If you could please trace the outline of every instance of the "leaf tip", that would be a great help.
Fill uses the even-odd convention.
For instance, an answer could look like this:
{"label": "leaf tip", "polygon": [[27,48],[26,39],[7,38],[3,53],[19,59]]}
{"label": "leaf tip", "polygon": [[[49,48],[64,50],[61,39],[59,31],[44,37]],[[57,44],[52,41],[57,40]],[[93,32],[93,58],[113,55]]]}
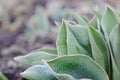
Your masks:
{"label": "leaf tip", "polygon": [[21,73],[20,72],[20,76],[24,77],[24,79],[27,75],[27,72],[25,71]]}
{"label": "leaf tip", "polygon": [[18,62],[20,62],[22,60],[22,56],[17,56],[19,57],[14,57],[13,59]]}
{"label": "leaf tip", "polygon": [[111,9],[110,5],[106,3],[105,6],[106,9]]}
{"label": "leaf tip", "polygon": [[21,76],[24,76],[25,74],[25,72],[20,73]]}
{"label": "leaf tip", "polygon": [[105,4],[105,11],[110,10],[108,11],[116,12],[115,9],[108,4]]}

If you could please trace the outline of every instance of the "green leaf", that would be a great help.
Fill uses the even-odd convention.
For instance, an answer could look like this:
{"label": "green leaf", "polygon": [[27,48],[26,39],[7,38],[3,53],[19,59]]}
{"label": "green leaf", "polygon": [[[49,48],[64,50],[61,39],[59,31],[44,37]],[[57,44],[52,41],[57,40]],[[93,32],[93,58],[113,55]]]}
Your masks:
{"label": "green leaf", "polygon": [[109,73],[109,53],[106,42],[102,34],[93,28],[91,27],[89,27],[89,35],[92,49],[92,55],[96,62],[99,64]]}
{"label": "green leaf", "polygon": [[57,50],[55,49],[40,49],[40,51],[43,51],[48,53],[57,55]]}
{"label": "green leaf", "polygon": [[[71,76],[67,74],[58,74],[56,73],[47,66],[45,65],[37,65],[33,66],[27,69],[27,70],[20,74],[25,78],[31,80],[77,80],[75,79]],[[87,79],[86,79],[84,80],[89,80]],[[80,78],[80,80],[81,80],[81,79]]]}
{"label": "green leaf", "polygon": [[0,80],[8,80],[7,77],[0,72]]}
{"label": "green leaf", "polygon": [[59,80],[55,77],[55,73],[48,68],[47,66],[43,65],[36,65],[34,66],[33,66],[29,68],[25,71],[22,73],[20,74],[25,78],[26,78],[30,80]]}
{"label": "green leaf", "polygon": [[[56,77],[60,80],[79,80],[77,79],[75,79],[71,76],[67,74],[56,74],[57,76]],[[90,80],[92,79],[82,78],[84,79],[78,79],[80,80]]]}
{"label": "green leaf", "polygon": [[90,80],[92,79],[88,79],[84,78],[86,79],[78,79],[81,80]]}
{"label": "green leaf", "polygon": [[87,28],[83,27],[79,27],[76,25],[72,26],[68,25],[67,30],[67,42],[68,54],[82,54],[80,53],[85,54],[91,56],[91,54],[87,51],[90,51],[86,48],[89,48],[89,42]]}
{"label": "green leaf", "polygon": [[[112,66],[111,67],[112,74],[113,75],[109,76],[111,80],[119,80],[120,78],[120,71],[119,71],[117,66],[115,62],[115,60],[113,56],[113,53],[111,51],[111,47],[110,50],[111,62]],[[109,44],[109,46],[110,46],[110,45]]]}
{"label": "green leaf", "polygon": [[113,54],[115,61],[120,72],[120,24],[118,24],[118,25],[114,27],[109,36],[110,37],[111,47],[112,45]]}
{"label": "green leaf", "polygon": [[34,51],[29,54],[24,56],[19,56],[14,58],[15,60],[16,61],[25,65],[30,66],[39,64],[43,64],[42,61],[43,59],[48,60],[52,59],[57,57],[57,55],[48,53],[43,51]]}
{"label": "green leaf", "polygon": [[102,16],[98,7],[96,6],[93,11],[95,14],[98,20],[101,21]]}
{"label": "green leaf", "polygon": [[118,23],[120,19],[119,18],[118,14],[111,8],[107,6],[106,5],[106,9],[102,18],[101,23],[103,30],[109,34],[114,26]]}
{"label": "green leaf", "polygon": [[75,79],[71,76],[67,74],[56,74],[56,75],[58,79],[59,80],[77,80]]}
{"label": "green leaf", "polygon": [[117,66],[113,57],[113,55],[111,55],[112,65],[112,80],[119,80],[120,78],[120,72]]}
{"label": "green leaf", "polygon": [[73,16],[75,17],[75,18],[78,23],[82,26],[86,26],[88,22],[88,20],[84,17],[80,16],[77,14]]}
{"label": "green leaf", "polygon": [[63,56],[63,55],[72,54],[78,54],[80,53],[85,54],[91,56],[90,51],[91,53],[90,49],[90,45],[88,31],[86,27],[80,27],[80,25],[77,25],[73,22],[63,22],[62,26],[57,39],[57,47],[58,55]]}
{"label": "green leaf", "polygon": [[67,35],[66,30],[66,26],[65,22],[62,22],[61,28],[59,34],[58,32],[57,42],[56,42],[58,54],[59,56],[66,55],[67,55],[67,48],[66,37],[67,39],[66,33]]}
{"label": "green leaf", "polygon": [[[98,29],[99,31],[103,32],[101,27],[101,19],[102,19],[102,16],[99,9],[98,9],[98,7],[95,8],[94,10],[94,12],[96,16],[96,20],[94,19],[93,22],[96,22],[97,23],[97,27],[94,28]],[[94,25],[92,25],[94,27]],[[97,22],[96,21],[97,21]],[[94,23],[95,24],[95,23]]]}
{"label": "green leaf", "polygon": [[109,80],[107,75],[103,69],[93,61],[90,57],[83,55],[70,55],[68,56],[63,56],[52,60],[47,62],[50,67],[54,70],[54,72],[61,74],[68,74],[72,76],[73,78],[77,79],[81,79],[86,78],[94,80]]}
{"label": "green leaf", "polygon": [[89,25],[95,28],[96,29],[98,29],[97,17],[96,19],[95,15],[89,23]]}
{"label": "green leaf", "polygon": [[90,45],[89,39],[88,28],[86,27],[82,27],[78,25],[67,25],[68,27],[72,32],[77,39],[79,43],[83,46],[87,46]]}

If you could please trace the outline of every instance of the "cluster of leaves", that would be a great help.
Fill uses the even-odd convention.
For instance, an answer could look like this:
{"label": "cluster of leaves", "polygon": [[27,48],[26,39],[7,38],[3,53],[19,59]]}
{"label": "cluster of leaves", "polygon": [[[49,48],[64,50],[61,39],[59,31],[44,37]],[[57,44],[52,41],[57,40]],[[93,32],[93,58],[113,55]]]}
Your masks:
{"label": "cluster of leaves", "polygon": [[119,14],[113,9],[108,6],[107,5],[104,14],[102,15],[98,9],[94,9],[95,14],[94,18],[90,21],[83,17],[77,16],[75,16],[77,23],[71,21],[67,21],[63,20],[58,35],[56,43],[57,49],[54,50],[50,49],[43,49],[34,51],[27,55],[23,56],[16,57],[15,60],[30,67],[25,71],[20,74],[24,77],[31,80],[119,80],[120,78],[120,31],[120,27],[119,20],[120,22]]}

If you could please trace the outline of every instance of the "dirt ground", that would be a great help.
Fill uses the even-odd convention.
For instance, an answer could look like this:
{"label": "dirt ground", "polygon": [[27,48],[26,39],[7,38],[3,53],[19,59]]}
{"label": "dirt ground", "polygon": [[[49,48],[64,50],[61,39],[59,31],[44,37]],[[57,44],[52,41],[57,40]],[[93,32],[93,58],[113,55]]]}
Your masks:
{"label": "dirt ground", "polygon": [[[27,54],[33,50],[40,48],[47,47],[55,47],[55,42],[57,33],[57,29],[55,27],[55,23],[53,22],[59,18],[56,19],[56,14],[58,18],[61,14],[56,13],[54,19],[54,16],[50,16],[54,13],[49,13],[54,6],[50,8],[51,5],[55,5],[56,6],[56,4],[60,6],[57,7],[62,9],[61,10],[65,8],[69,10],[70,9],[77,12],[77,13],[84,14],[88,15],[89,17],[91,15],[90,11],[92,11],[92,10],[95,5],[92,4],[95,4],[102,7],[100,8],[103,8],[103,6],[105,3],[106,2],[115,7],[118,8],[120,7],[119,5],[115,5],[113,4],[118,4],[118,1],[107,0],[93,0],[93,2],[90,1],[92,0],[75,0],[77,1],[71,0],[28,0],[11,0],[11,2],[8,0],[0,0],[0,72],[2,72],[8,79],[9,80],[27,80],[23,78],[18,74],[26,69],[26,67],[14,61],[13,58],[20,55],[24,55]],[[41,7],[46,10],[45,11],[47,14],[48,20],[50,24],[50,28],[55,30],[48,30],[45,34],[39,33],[43,35],[37,35],[32,33],[31,38],[26,37],[26,31],[28,31],[27,24],[31,18],[35,13],[36,7]],[[54,9],[57,10],[56,8]],[[56,35],[53,34],[55,34],[56,32]]]}

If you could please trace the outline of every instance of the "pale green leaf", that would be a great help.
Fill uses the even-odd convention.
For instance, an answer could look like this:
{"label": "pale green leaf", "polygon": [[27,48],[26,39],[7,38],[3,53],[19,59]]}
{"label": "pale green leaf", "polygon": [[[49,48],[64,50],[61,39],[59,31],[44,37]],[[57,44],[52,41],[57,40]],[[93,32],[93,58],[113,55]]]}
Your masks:
{"label": "pale green leaf", "polygon": [[57,46],[57,51],[59,56],[66,55],[67,55],[67,45],[66,40],[67,36],[66,33],[67,35],[66,30],[66,24],[63,22],[61,26],[60,33],[59,31],[56,44]]}
{"label": "pale green leaf", "polygon": [[56,74],[56,76],[58,79],[59,80],[77,80],[75,79],[71,76],[67,74]]}
{"label": "pale green leaf", "polygon": [[24,56],[19,56],[14,58],[15,60],[16,61],[25,65],[30,66],[39,64],[43,64],[42,61],[43,59],[48,60],[52,59],[57,57],[57,55],[48,53],[43,51],[34,51],[29,54]]}
{"label": "pale green leaf", "polygon": [[48,53],[57,55],[57,50],[55,49],[40,49],[40,51],[43,51]]}
{"label": "pale green leaf", "polygon": [[77,15],[74,15],[75,18],[78,23],[82,26],[86,26],[88,22],[88,20],[84,17],[80,16],[76,14]]}
{"label": "pale green leaf", "polygon": [[48,68],[47,66],[43,65],[37,65],[33,66],[29,68],[25,71],[22,73],[20,74],[25,78],[31,80],[59,80],[55,77],[55,73]]}
{"label": "pale green leaf", "polygon": [[109,53],[106,42],[102,34],[93,28],[91,27],[89,27],[89,34],[91,45],[92,51],[92,55],[96,62],[102,66],[108,73],[109,71]]}
{"label": "pale green leaf", "polygon": [[113,57],[113,55],[111,55],[112,65],[112,80],[119,80],[120,78],[120,72],[117,66]]}
{"label": "pale green leaf", "polygon": [[89,23],[89,25],[95,28],[96,29],[98,29],[98,25],[96,16],[94,16]]}
{"label": "pale green leaf", "polygon": [[72,32],[76,38],[78,37],[78,39],[77,39],[81,45],[83,46],[87,46],[91,43],[89,43],[89,38],[88,31],[87,27],[82,27],[78,25],[68,25],[70,24],[67,25],[68,27]]}
{"label": "pale green leaf", "polygon": [[[102,15],[98,7],[95,7],[93,11],[94,11],[97,21],[97,29],[102,32],[101,27],[101,23]],[[93,25],[93,27],[94,27],[94,26]]]}
{"label": "pale green leaf", "polygon": [[[67,28],[67,42],[68,54],[85,54],[91,56],[91,55],[86,49],[85,51],[86,47],[84,46],[88,46],[89,42],[88,44],[89,41],[87,42],[86,38],[88,38],[88,35],[84,34],[82,34],[82,30],[86,33],[87,33],[87,29],[85,27],[81,27],[73,26],[75,27],[69,26]],[[74,28],[76,29],[73,29]],[[80,33],[77,33],[78,32]]]}
{"label": "pale green leaf", "polygon": [[94,80],[109,80],[107,75],[103,69],[94,61],[89,57],[84,55],[71,55],[69,56],[63,56],[52,60],[47,62],[50,67],[54,70],[54,72],[61,74],[68,74],[72,76],[73,78],[77,79],[81,79],[86,78]]}
{"label": "pale green leaf", "polygon": [[120,24],[116,25],[118,26],[115,26],[111,32],[109,38],[110,36],[111,47],[112,45],[113,54],[115,61],[120,72]]}
{"label": "pale green leaf", "polygon": [[78,79],[81,80],[90,80],[92,79],[88,79],[84,78],[86,79]]}
{"label": "pale green leaf", "polygon": [[[20,74],[25,78],[31,80],[77,80],[75,79],[71,76],[67,74],[58,74],[56,73],[47,66],[43,65],[36,65],[34,66],[33,66],[29,68],[25,71],[22,73]],[[84,80],[88,80],[90,79],[86,79]]]}
{"label": "pale green leaf", "polygon": [[102,17],[101,24],[104,31],[105,32],[107,32],[109,34],[113,28],[119,21],[120,20],[118,14],[111,8],[107,6],[103,16]]}
{"label": "pale green leaf", "polygon": [[95,14],[98,20],[101,21],[102,16],[100,11],[98,7],[95,7],[93,11]]}
{"label": "pale green leaf", "polygon": [[[68,27],[67,28],[69,28],[67,29],[68,32],[67,32],[67,37],[68,38],[67,41],[69,41],[69,43],[78,49],[79,49],[85,52],[85,54],[88,54],[90,56],[91,55],[90,53],[91,53],[90,41],[89,40],[88,28],[87,27],[80,27],[79,25],[68,25]],[[80,51],[80,53],[83,53],[84,54],[83,52]],[[73,41],[71,42],[71,41]],[[68,33],[69,33],[69,34]],[[73,39],[73,40],[72,39]],[[75,42],[74,41],[75,41]],[[68,46],[69,47],[69,46]],[[76,46],[77,46],[77,47]]]}

